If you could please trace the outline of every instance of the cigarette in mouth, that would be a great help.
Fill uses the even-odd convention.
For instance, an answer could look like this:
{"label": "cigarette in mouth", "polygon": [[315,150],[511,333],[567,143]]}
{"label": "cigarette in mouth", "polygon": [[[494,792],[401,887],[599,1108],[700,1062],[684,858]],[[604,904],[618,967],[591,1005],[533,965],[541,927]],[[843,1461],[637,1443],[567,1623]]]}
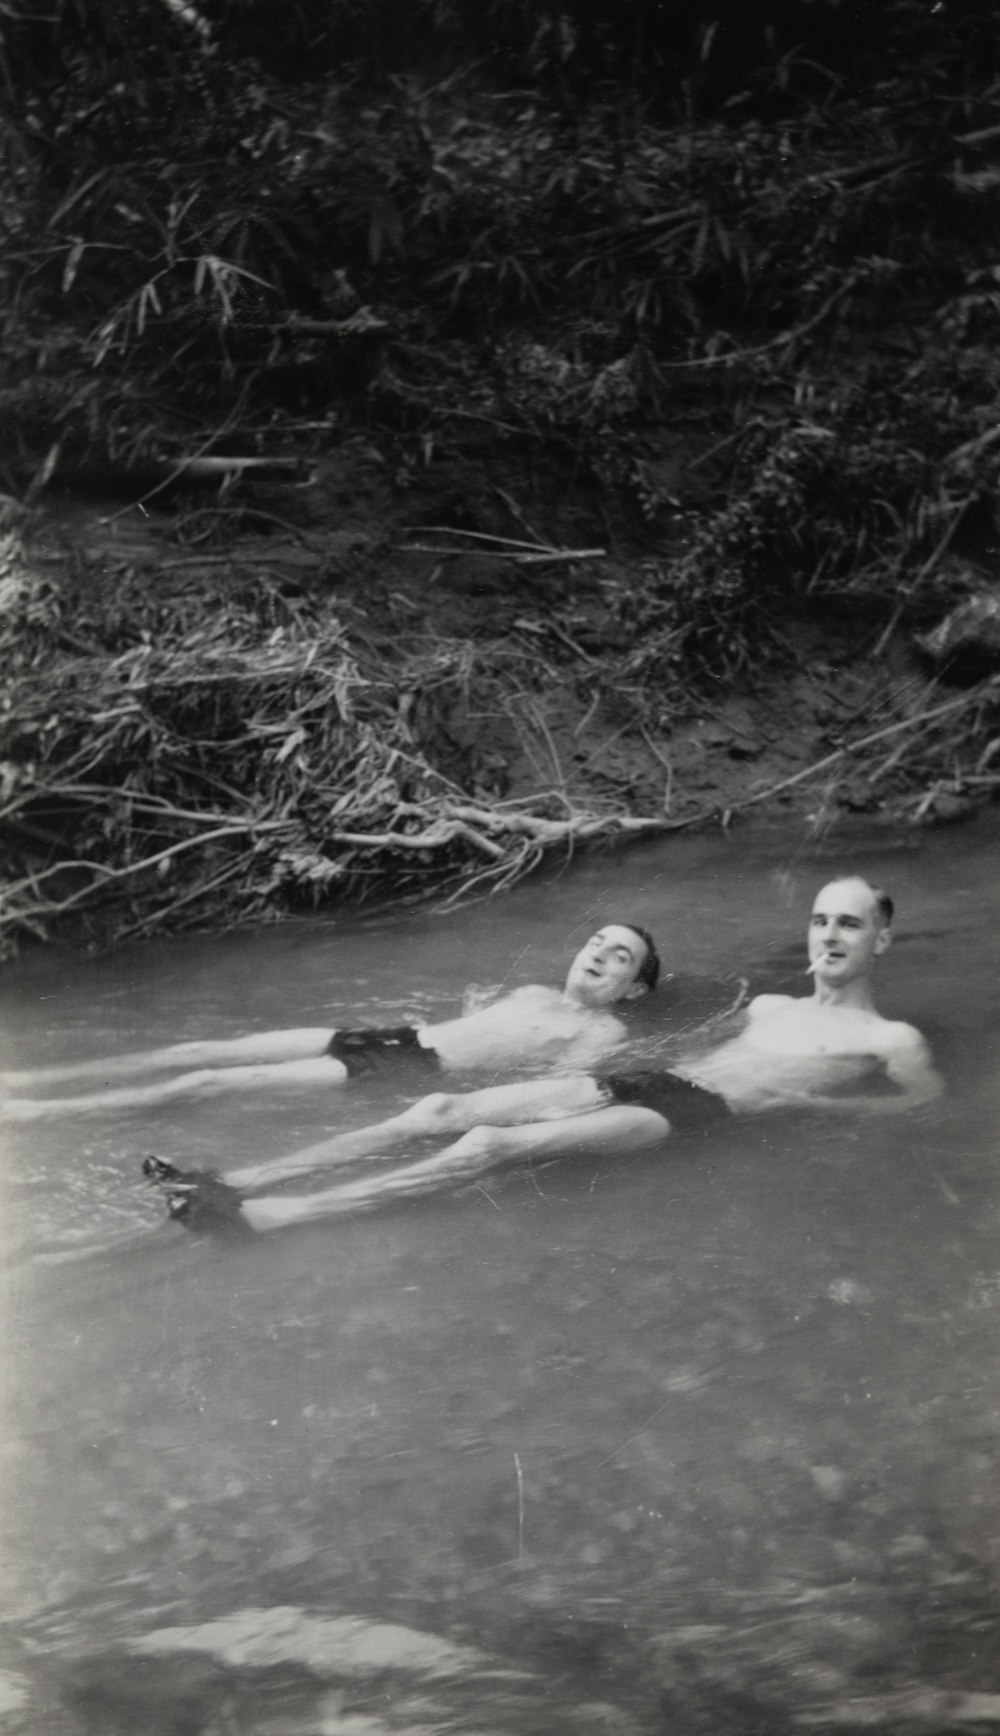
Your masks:
{"label": "cigarette in mouth", "polygon": [[807,966],[804,974],[812,974],[822,965],[827,963],[834,962],[838,955],[823,954],[818,958]]}

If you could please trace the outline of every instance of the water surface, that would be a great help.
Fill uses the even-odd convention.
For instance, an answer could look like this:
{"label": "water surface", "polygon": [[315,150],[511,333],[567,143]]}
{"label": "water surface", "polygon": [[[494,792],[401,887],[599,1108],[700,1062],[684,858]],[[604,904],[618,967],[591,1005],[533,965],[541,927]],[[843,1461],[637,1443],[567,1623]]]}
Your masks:
{"label": "water surface", "polygon": [[248,1029],[451,1015],[467,984],[559,979],[571,950],[603,919],[648,923],[682,975],[748,966],[756,986],[808,992],[801,935],[812,892],[846,861],[891,885],[900,906],[897,940],[881,970],[881,1007],[929,1032],[950,1085],[947,1102],[893,1122],[797,1117],[740,1124],[624,1160],[574,1159],[485,1179],[482,1185],[223,1249],[179,1232],[137,1176],[143,1151],[221,1164],[266,1156],[383,1113],[405,1099],[384,1080],[332,1092],[239,1097],[8,1130],[5,1137],[6,1295],[3,1612],[0,1729],[66,1736],[141,1730],[256,1736],[595,1731],[692,1733],[1000,1730],[996,1432],[999,1415],[1000,1233],[997,1211],[997,826],[990,819],[965,832],[894,842],[878,834],[845,850],[770,832],[685,840],[597,858],[472,911],[378,922],[308,922],[257,933],[149,945],[103,959],[39,952],[8,971],[0,989],[6,1064],[23,1066]]}

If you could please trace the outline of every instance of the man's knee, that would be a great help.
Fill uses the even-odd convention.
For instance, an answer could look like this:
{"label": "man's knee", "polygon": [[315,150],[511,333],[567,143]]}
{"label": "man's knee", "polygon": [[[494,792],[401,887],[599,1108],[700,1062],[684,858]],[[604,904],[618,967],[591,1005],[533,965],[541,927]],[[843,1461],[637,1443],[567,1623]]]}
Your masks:
{"label": "man's knee", "polygon": [[183,1074],[152,1089],[165,1099],[175,1096],[207,1096],[222,1089],[224,1077],[220,1070],[209,1067],[201,1067]]}
{"label": "man's knee", "polygon": [[399,1118],[415,1128],[432,1133],[450,1132],[463,1124],[460,1110],[461,1098],[454,1094],[435,1092],[423,1097]]}
{"label": "man's knee", "polygon": [[451,1154],[459,1161],[470,1159],[493,1159],[503,1154],[510,1144],[512,1130],[501,1127],[485,1126],[477,1126],[463,1135],[451,1150]]}

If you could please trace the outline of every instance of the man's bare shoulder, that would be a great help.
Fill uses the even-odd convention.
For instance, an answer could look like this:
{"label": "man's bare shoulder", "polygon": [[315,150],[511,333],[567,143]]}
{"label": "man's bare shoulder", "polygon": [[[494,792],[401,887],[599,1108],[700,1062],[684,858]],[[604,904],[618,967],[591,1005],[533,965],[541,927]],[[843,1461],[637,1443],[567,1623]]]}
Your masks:
{"label": "man's bare shoulder", "polygon": [[546,1004],[559,997],[559,990],[547,985],[529,984],[508,988],[503,983],[486,986],[473,984],[466,989],[463,1000],[463,1014],[467,1016],[500,1006],[508,1006],[512,1001],[520,1004],[531,1003]]}
{"label": "man's bare shoulder", "polygon": [[935,1066],[931,1049],[920,1031],[908,1023],[877,1018],[872,1049],[880,1059],[889,1078],[902,1088],[904,1104],[912,1106],[931,1101],[942,1094],[944,1084]]}
{"label": "man's bare shoulder", "polygon": [[876,1028],[882,1053],[927,1058],[931,1054],[926,1040],[917,1028],[903,1021],[893,1021],[879,1017]]}
{"label": "man's bare shoulder", "polygon": [[801,1004],[799,998],[788,995],[765,993],[754,997],[746,1007],[746,1017],[751,1020],[768,1016]]}

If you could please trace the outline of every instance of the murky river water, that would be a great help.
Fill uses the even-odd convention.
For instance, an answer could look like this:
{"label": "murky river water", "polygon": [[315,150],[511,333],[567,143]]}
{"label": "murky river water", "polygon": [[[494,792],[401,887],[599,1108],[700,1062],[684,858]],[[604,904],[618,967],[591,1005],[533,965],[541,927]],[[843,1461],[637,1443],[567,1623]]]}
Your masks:
{"label": "murky river water", "polygon": [[[994,1463],[1000,1417],[996,889],[1000,828],[990,819],[971,830],[893,845],[884,835],[852,844],[849,861],[888,884],[899,900],[898,939],[881,972],[881,1007],[927,1031],[950,1083],[948,1101],[899,1120],[797,1118],[740,1124],[626,1160],[570,1159],[362,1216],[221,1248],[169,1226],[136,1169],[143,1151],[219,1164],[265,1156],[381,1114],[401,1101],[382,1081],[335,1092],[232,1098],[5,1132],[6,1297],[3,1609],[0,1730],[61,1736],[163,1731],[185,1736],[481,1736],[596,1731],[632,1736],[1000,1730],[1000,1495]],[[0,982],[5,1064],[22,1066],[251,1029],[451,1013],[468,982],[558,980],[571,949],[603,918],[648,922],[681,973],[747,966],[756,986],[806,993],[801,940],[811,893],[847,856],[775,834],[737,833],[591,859],[560,878],[464,913],[379,924],[310,922],[262,933],[148,946],[106,959],[28,956]]]}

